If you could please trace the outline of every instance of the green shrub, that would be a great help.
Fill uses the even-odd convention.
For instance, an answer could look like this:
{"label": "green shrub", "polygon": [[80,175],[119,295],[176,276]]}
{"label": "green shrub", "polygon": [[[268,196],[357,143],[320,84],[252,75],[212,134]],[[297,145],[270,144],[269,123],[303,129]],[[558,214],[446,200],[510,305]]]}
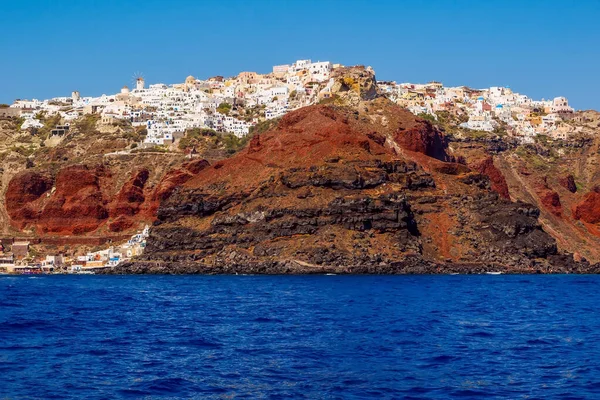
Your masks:
{"label": "green shrub", "polygon": [[98,132],[96,129],[96,124],[100,118],[100,115],[96,114],[86,114],[76,120],[74,124],[77,129],[82,133],[87,135],[90,134],[94,134]]}
{"label": "green shrub", "polygon": [[428,121],[432,123],[436,123],[437,122],[435,117],[432,115],[428,113],[419,113],[417,116]]}
{"label": "green shrub", "polygon": [[263,121],[251,127],[249,132],[249,136],[251,136],[265,132],[277,126],[281,118],[281,117],[277,118]]}
{"label": "green shrub", "polygon": [[144,127],[136,127],[133,129],[129,129],[125,128],[125,130],[123,133],[123,137],[129,141],[138,142],[144,139],[147,135],[147,129]]}
{"label": "green shrub", "polygon": [[131,153],[168,153],[169,151],[167,147],[163,145],[163,146],[158,145],[156,146],[144,148],[137,148],[131,151]]}
{"label": "green shrub", "polygon": [[26,120],[22,117],[15,117],[13,118],[14,128],[16,130],[21,130],[22,126],[25,121]]}
{"label": "green shrub", "polygon": [[34,154],[36,149],[32,146],[27,147],[23,146],[12,146],[10,150],[23,156],[28,157]]}
{"label": "green shrub", "polygon": [[245,147],[249,141],[251,137],[250,135],[247,135],[241,138],[240,138],[233,134],[228,133],[223,135],[222,136],[222,142],[225,148],[229,153],[233,153],[238,151]]}
{"label": "green shrub", "polygon": [[194,128],[186,130],[184,137],[180,139],[178,146],[181,150],[190,149],[199,146],[201,142],[205,141],[205,138],[210,137],[215,137],[219,134],[217,132],[211,129],[207,128]]}
{"label": "green shrub", "polygon": [[227,103],[222,103],[217,107],[216,111],[222,114],[227,115],[231,112],[232,106],[231,104]]}

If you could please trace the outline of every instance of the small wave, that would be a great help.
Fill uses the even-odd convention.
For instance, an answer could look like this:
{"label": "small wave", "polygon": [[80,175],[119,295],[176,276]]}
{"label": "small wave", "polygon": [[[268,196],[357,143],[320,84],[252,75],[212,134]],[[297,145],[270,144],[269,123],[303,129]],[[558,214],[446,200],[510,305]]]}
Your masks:
{"label": "small wave", "polygon": [[[432,391],[432,389],[426,387],[420,386],[416,386],[406,390],[407,393],[414,394],[424,394],[428,393]],[[418,397],[413,397],[416,398]]]}
{"label": "small wave", "polygon": [[235,351],[239,353],[251,355],[271,354],[271,350],[267,348],[239,348],[235,350]]}
{"label": "small wave", "polygon": [[491,323],[490,322],[486,322],[466,321],[462,320],[464,321],[458,321],[458,324],[469,328],[482,327],[486,327],[491,326]]}
{"label": "small wave", "polygon": [[468,334],[468,336],[479,337],[485,337],[487,338],[496,336],[494,334],[489,332],[483,331],[478,331]]}
{"label": "small wave", "polygon": [[130,397],[138,399],[139,398],[149,396],[153,394],[152,392],[146,390],[142,390],[134,389],[128,388],[130,389],[122,389],[118,391],[122,396],[126,397]]}
{"label": "small wave", "polygon": [[190,340],[181,342],[180,344],[192,346],[200,348],[221,348],[222,346],[220,343],[207,341],[202,339],[192,339]]}
{"label": "small wave", "polygon": [[586,388],[590,390],[596,390],[594,391],[600,390],[600,382],[598,382],[594,381],[596,382],[591,382],[586,385]]}
{"label": "small wave", "polygon": [[39,328],[46,327],[50,324],[46,321],[42,320],[30,320],[26,321],[7,322],[0,325],[0,331],[13,330],[24,330],[34,328]]}
{"label": "small wave", "polygon": [[22,304],[6,302],[0,302],[0,308],[3,307],[11,307],[20,308],[24,306]]}
{"label": "small wave", "polygon": [[0,350],[16,351],[23,350],[31,350],[42,349],[45,347],[41,345],[14,345],[0,346]]}
{"label": "small wave", "polygon": [[101,349],[92,349],[87,352],[87,353],[94,356],[99,356],[108,355],[109,353],[109,351]]}
{"label": "small wave", "polygon": [[279,319],[273,318],[262,317],[258,317],[253,320],[253,322],[268,323],[274,322],[277,323],[282,323],[283,321]]}
{"label": "small wave", "polygon": [[345,385],[361,385],[367,383],[368,383],[368,381],[363,379],[345,379],[345,380],[341,382]]}
{"label": "small wave", "polygon": [[575,280],[571,282],[572,284],[581,285],[589,285],[596,286],[597,284],[597,282],[596,281],[586,280]]}
{"label": "small wave", "polygon": [[433,357],[428,360],[429,362],[436,363],[446,363],[457,360],[460,358],[456,356],[446,355],[441,355],[439,356]]}
{"label": "small wave", "polygon": [[551,341],[546,339],[536,338],[538,339],[531,339],[526,341],[527,344],[530,345],[551,345],[555,343]]}
{"label": "small wave", "polygon": [[108,338],[100,340],[100,343],[104,345],[120,345],[120,346],[132,344],[130,340],[124,339],[121,337],[115,337],[113,338]]}
{"label": "small wave", "polygon": [[147,382],[143,384],[143,388],[153,394],[157,392],[176,394],[183,391],[192,390],[196,385],[192,382],[188,380],[183,378],[176,377],[174,378],[160,378]]}
{"label": "small wave", "polygon": [[456,397],[477,398],[492,397],[496,397],[496,395],[487,391],[478,390],[472,389],[464,389],[462,390],[458,390],[454,391],[451,393],[452,397]]}

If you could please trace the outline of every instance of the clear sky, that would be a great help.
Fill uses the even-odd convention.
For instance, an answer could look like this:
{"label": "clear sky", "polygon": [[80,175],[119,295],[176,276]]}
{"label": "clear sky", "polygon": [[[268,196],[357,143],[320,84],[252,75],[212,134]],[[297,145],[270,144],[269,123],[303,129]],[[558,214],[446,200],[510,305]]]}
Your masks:
{"label": "clear sky", "polygon": [[600,0],[477,0],[382,1],[206,0],[144,0],[37,0],[19,1],[0,0],[0,103],[8,103],[17,98],[44,98],[69,95],[72,90],[79,90],[83,96],[115,93],[125,84],[132,86],[134,73],[141,72],[147,83],[178,83],[190,74],[203,79],[215,75],[231,76],[245,70],[269,72],[272,65],[290,63],[298,59],[327,60],[347,65],[364,64],[374,67],[378,79],[411,82],[442,81],[446,86],[465,85],[473,87],[506,86],[537,99],[566,95],[575,108],[600,110]]}

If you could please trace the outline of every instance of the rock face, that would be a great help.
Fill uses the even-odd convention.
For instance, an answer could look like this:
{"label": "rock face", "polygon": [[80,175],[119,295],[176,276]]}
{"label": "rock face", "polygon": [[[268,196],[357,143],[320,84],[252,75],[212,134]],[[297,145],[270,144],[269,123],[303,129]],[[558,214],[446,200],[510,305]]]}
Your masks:
{"label": "rock face", "polygon": [[[374,99],[355,107],[324,105],[312,106],[287,114],[275,129],[254,138],[245,150],[233,157],[204,168],[163,199],[143,257],[116,269],[121,273],[412,273],[505,271],[510,272],[551,272],[584,270],[588,264],[575,264],[570,256],[559,254],[555,240],[544,231],[538,221],[539,209],[528,204],[504,199],[507,190],[487,176],[494,175],[492,160],[476,170],[448,161],[445,139],[428,123],[386,101]],[[368,109],[376,109],[378,116],[374,120]]]}
{"label": "rock face", "polygon": [[[565,142],[522,144],[509,136],[483,137],[456,134],[451,117],[432,124],[394,105],[378,90],[373,70],[362,66],[335,69],[329,95],[321,105],[299,109],[268,125],[270,131],[253,137],[244,151],[226,160],[232,149],[222,139],[215,149],[215,135],[193,143],[201,157],[190,161],[183,152],[123,152],[139,139],[139,132],[131,126],[103,126],[96,116],[84,116],[60,142],[24,135],[8,121],[0,121],[4,150],[0,162],[0,231],[4,237],[25,236],[57,244],[82,244],[120,241],[144,226],[156,222],[146,256],[120,270],[124,272],[253,272],[284,273],[339,272],[397,273],[472,272],[491,270],[531,272],[594,271],[584,260],[600,263],[600,188],[600,135],[595,135],[599,113],[576,113],[568,124],[583,124],[582,137]],[[24,147],[36,150],[31,158],[10,149]],[[576,253],[579,263],[574,264],[568,252]]]}
{"label": "rock face", "polygon": [[[38,218],[38,223],[44,232],[71,232],[75,234],[84,233],[92,231],[98,226],[98,222],[107,219],[109,214],[100,191],[100,179],[105,175],[105,171],[102,167],[90,168],[83,166],[76,165],[61,170],[56,177],[55,184],[56,191],[48,200]],[[76,226],[72,223],[77,220]]]}
{"label": "rock face", "polygon": [[403,148],[403,149],[424,154],[442,161],[449,161],[449,156],[445,153],[448,146],[446,139],[440,131],[436,129],[429,123],[423,120],[416,120],[416,124],[408,129],[401,128],[393,134],[395,142]]}
{"label": "rock face", "polygon": [[541,204],[553,214],[557,216],[562,216],[562,205],[560,201],[560,198],[558,193],[552,190],[544,190],[540,195]]}
{"label": "rock face", "polygon": [[347,105],[356,106],[362,101],[375,99],[379,95],[378,91],[377,83],[374,72],[371,67],[356,66],[352,67],[345,67],[334,70],[332,74],[334,81],[331,92],[342,98]]}
{"label": "rock face", "polygon": [[129,181],[125,183],[109,206],[109,215],[112,219],[109,225],[110,232],[120,232],[132,227],[135,221],[131,219],[139,213],[141,208],[146,199],[144,189],[149,177],[149,172],[147,168],[143,168],[134,172]]}
{"label": "rock face", "polygon": [[160,201],[170,195],[175,188],[209,165],[206,160],[195,160],[184,164],[165,173],[155,186],[151,185],[152,175],[148,168],[144,167],[125,173],[125,182],[119,183],[120,177],[106,164],[86,165],[72,165],[59,169],[54,176],[36,171],[26,170],[14,177],[9,183],[6,198],[6,209],[12,225],[21,230],[32,230],[38,235],[108,235],[126,231],[154,221]]}
{"label": "rock face", "polygon": [[571,193],[575,193],[577,192],[577,188],[574,177],[574,176],[570,174],[560,179],[560,184]]}
{"label": "rock face", "polygon": [[479,172],[486,175],[490,180],[492,189],[496,191],[500,196],[506,199],[510,199],[509,191],[507,183],[505,178],[499,170],[494,165],[492,157],[488,157],[477,165],[475,167]]}
{"label": "rock face", "polygon": [[43,195],[52,189],[53,185],[53,179],[49,176],[38,172],[30,171],[25,171],[11,180],[9,184],[5,201],[8,213],[20,230],[26,226],[26,222],[37,217],[39,212],[33,205]]}
{"label": "rock face", "polygon": [[162,179],[153,195],[153,199],[156,201],[166,200],[173,192],[176,188],[186,182],[198,173],[211,165],[205,160],[196,160],[184,164],[179,168],[169,171]]}
{"label": "rock face", "polygon": [[573,214],[575,218],[591,224],[595,224],[600,223],[600,187],[596,185],[593,190],[586,194],[581,202],[575,206]]}

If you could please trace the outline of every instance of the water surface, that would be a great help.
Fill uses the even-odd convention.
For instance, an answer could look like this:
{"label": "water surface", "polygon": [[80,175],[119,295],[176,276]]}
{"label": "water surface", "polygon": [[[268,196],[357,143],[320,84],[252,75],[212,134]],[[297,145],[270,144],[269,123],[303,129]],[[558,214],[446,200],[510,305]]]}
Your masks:
{"label": "water surface", "polygon": [[119,398],[402,398],[425,399],[469,398],[555,398],[559,399],[600,398],[600,276],[153,276],[60,276],[24,277],[0,276],[0,399]]}

